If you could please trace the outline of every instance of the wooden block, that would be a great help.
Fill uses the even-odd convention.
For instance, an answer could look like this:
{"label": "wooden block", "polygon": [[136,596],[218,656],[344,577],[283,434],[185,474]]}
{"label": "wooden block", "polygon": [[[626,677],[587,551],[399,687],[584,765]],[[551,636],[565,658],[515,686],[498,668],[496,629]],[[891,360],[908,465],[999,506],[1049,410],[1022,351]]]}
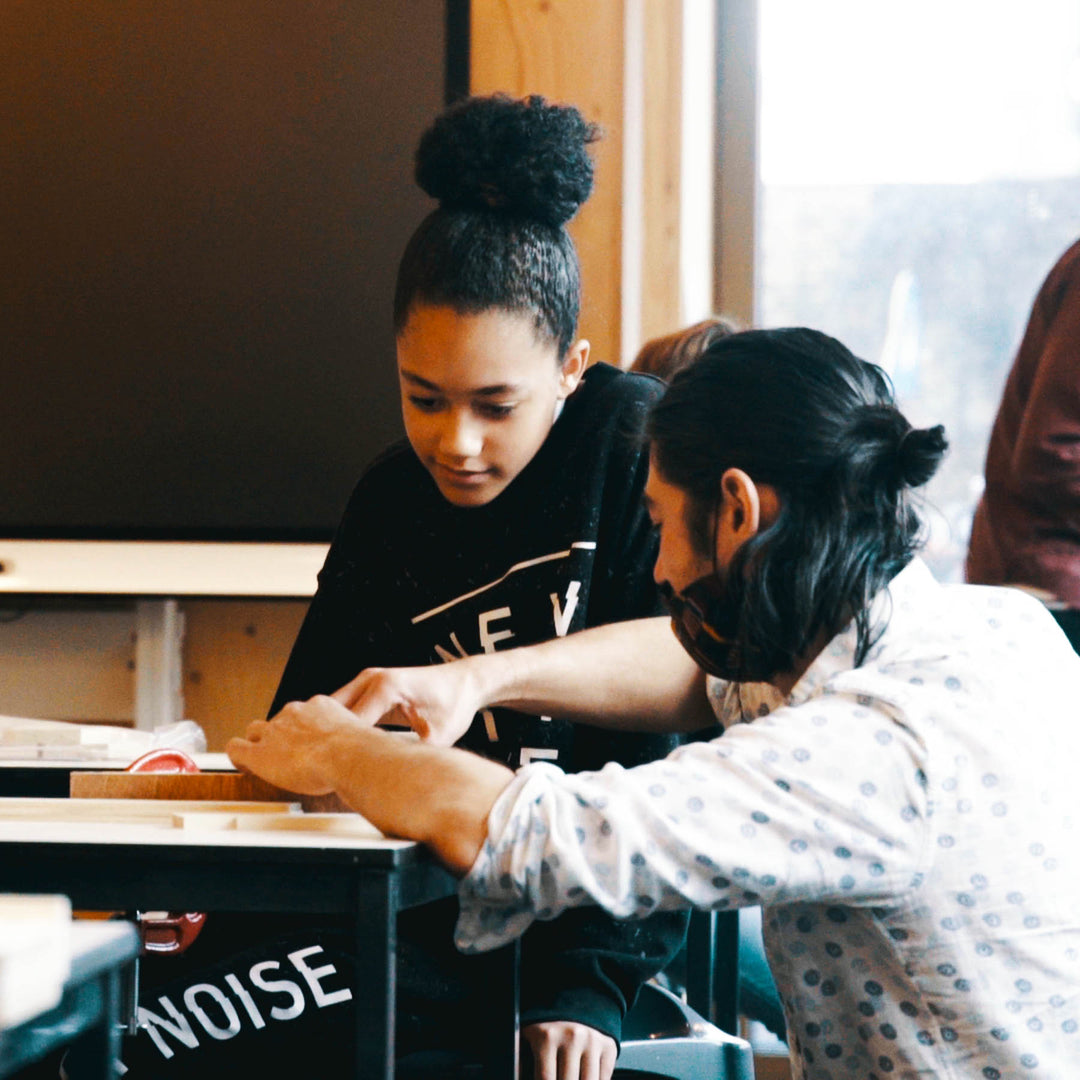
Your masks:
{"label": "wooden block", "polygon": [[336,793],[330,793],[325,795],[305,796],[289,795],[288,797],[299,800],[305,813],[336,813],[360,816],[344,803]]}
{"label": "wooden block", "polygon": [[[233,830],[237,828],[238,815],[234,813],[221,813],[210,811],[178,813],[172,815],[172,823],[173,827],[189,830],[202,831],[215,831]],[[293,815],[281,815],[271,814],[267,817],[288,816]]]}
{"label": "wooden block", "polygon": [[96,770],[92,771],[71,771],[69,793],[72,798],[121,798],[291,802],[300,804],[304,810],[319,812],[349,812],[349,808],[334,794],[314,796],[300,795],[285,791],[261,779],[242,772],[184,773],[132,773],[121,771]]}
{"label": "wooden block", "polygon": [[298,801],[298,797],[251,775],[239,772],[195,773],[134,773],[123,771],[96,770],[92,771],[72,771],[70,778],[69,795],[74,798],[124,798],[246,801]]}

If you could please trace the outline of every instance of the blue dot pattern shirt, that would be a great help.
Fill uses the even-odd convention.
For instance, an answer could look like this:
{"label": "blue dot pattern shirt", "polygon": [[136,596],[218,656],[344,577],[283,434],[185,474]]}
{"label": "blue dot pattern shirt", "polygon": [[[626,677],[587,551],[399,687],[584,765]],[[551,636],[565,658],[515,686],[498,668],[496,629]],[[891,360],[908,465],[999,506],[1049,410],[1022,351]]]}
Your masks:
{"label": "blue dot pattern shirt", "polygon": [[1080,1074],[1080,723],[1080,661],[1041,604],[1016,589],[939,585],[917,559],[876,600],[873,618],[886,627],[863,666],[854,667],[854,629],[835,637],[779,706],[763,688],[712,683],[709,692],[725,730],[722,738],[684,746],[664,760],[628,770],[612,764],[598,772],[566,775],[546,763],[522,768],[491,811],[487,841],[462,886],[457,942],[466,951],[491,949],[575,904],[597,903],[619,917],[640,917],[662,908],[763,906],[766,948],[786,1012],[794,1076],[810,1080],[913,1078],[1070,1080]]}

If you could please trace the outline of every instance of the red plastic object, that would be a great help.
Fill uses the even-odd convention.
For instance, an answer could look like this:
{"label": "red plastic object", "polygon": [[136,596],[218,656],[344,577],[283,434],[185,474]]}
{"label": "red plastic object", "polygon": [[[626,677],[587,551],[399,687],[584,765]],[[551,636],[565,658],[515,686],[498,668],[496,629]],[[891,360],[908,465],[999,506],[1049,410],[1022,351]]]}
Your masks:
{"label": "red plastic object", "polygon": [[[137,917],[142,943],[142,953],[171,954],[181,954],[195,941],[205,922],[205,913],[187,912],[144,913],[140,912]],[[125,771],[132,772],[184,773],[198,773],[200,769],[196,762],[186,753],[177,749],[162,747],[147,752],[131,763]]]}
{"label": "red plastic object", "polygon": [[205,913],[187,912],[148,913],[138,912],[137,922],[142,942],[142,952],[158,954],[182,954],[195,940],[201,931],[206,919]]}
{"label": "red plastic object", "polygon": [[163,747],[153,749],[139,757],[128,766],[125,771],[132,772],[181,773],[198,773],[200,769],[196,762],[185,752],[177,749]]}

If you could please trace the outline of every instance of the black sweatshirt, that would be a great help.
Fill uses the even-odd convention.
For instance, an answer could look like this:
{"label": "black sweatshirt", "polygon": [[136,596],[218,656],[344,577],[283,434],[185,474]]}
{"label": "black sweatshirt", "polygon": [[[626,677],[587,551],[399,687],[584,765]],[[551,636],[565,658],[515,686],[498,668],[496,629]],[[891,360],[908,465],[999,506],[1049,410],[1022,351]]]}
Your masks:
{"label": "black sweatshirt", "polygon": [[[646,409],[664,392],[660,381],[600,364],[590,368],[533,460],[495,500],[485,506],[461,508],[447,502],[406,441],[389,448],[364,474],[351,497],[319,579],[319,587],[288,662],[272,708],[339,688],[365,667],[418,665],[538,642],[596,625],[658,613],[652,574],[657,544],[641,499],[648,462],[638,437]],[[620,1038],[621,1018],[641,983],[661,969],[682,942],[686,916],[666,913],[641,922],[620,922],[594,909],[532,928],[522,943],[522,1023],[573,1019]],[[514,767],[540,757],[568,771],[599,768],[610,759],[629,766],[666,755],[676,744],[667,736],[620,733],[494,709],[478,716],[459,745]],[[402,941],[422,941],[445,956],[448,924],[421,910],[402,916]],[[401,977],[403,997],[408,998],[407,970]]]}
{"label": "black sweatshirt", "polygon": [[[533,460],[496,500],[485,506],[459,509],[444,499],[406,441],[391,447],[366,470],[348,503],[272,707],[338,689],[366,666],[416,665],[537,642],[599,624],[653,614],[659,610],[651,575],[656,545],[641,498],[648,463],[636,436],[646,409],[664,390],[658,380],[599,365],[590,368]],[[142,1032],[125,1043],[123,1057],[132,1078],[197,1078],[220,1075],[339,1075],[348,1069],[353,991],[363,993],[364,973],[354,970],[351,923],[211,912],[198,940],[182,957],[145,957],[141,976]],[[641,921],[616,921],[596,908],[580,908],[529,929],[522,942],[522,1024],[559,1019],[580,1022],[620,1039],[622,1018],[641,984],[667,964],[683,941],[687,916],[664,912]],[[486,1034],[485,1003],[505,991],[488,956],[462,956],[453,946],[456,899],[405,911],[398,920],[397,1052],[449,1048],[469,1056]],[[609,759],[630,766],[669,753],[675,741],[665,736],[620,733],[498,710],[478,717],[460,744],[513,767],[539,756],[569,771],[601,767]]]}

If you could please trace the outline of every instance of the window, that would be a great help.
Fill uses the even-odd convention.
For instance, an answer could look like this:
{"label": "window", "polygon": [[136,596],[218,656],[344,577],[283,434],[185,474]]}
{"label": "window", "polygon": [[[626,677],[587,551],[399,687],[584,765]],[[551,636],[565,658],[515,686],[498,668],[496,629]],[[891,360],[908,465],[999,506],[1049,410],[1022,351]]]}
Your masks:
{"label": "window", "polygon": [[[904,412],[919,426],[944,422],[952,447],[941,471],[927,489],[928,559],[944,580],[960,580],[972,512],[982,486],[983,457],[1003,385],[1038,285],[1056,260],[1080,232],[1080,4],[1073,0],[775,0],[721,0],[721,144],[721,244],[753,251],[753,312],[731,312],[762,326],[807,325],[829,332],[891,374]],[[752,167],[724,161],[724,116],[730,132],[752,131]],[[725,212],[724,199],[748,206],[746,186],[752,185],[749,213]],[[752,274],[721,257],[720,275]],[[719,297],[740,295],[730,280]],[[750,78],[735,67],[750,60]]]}

